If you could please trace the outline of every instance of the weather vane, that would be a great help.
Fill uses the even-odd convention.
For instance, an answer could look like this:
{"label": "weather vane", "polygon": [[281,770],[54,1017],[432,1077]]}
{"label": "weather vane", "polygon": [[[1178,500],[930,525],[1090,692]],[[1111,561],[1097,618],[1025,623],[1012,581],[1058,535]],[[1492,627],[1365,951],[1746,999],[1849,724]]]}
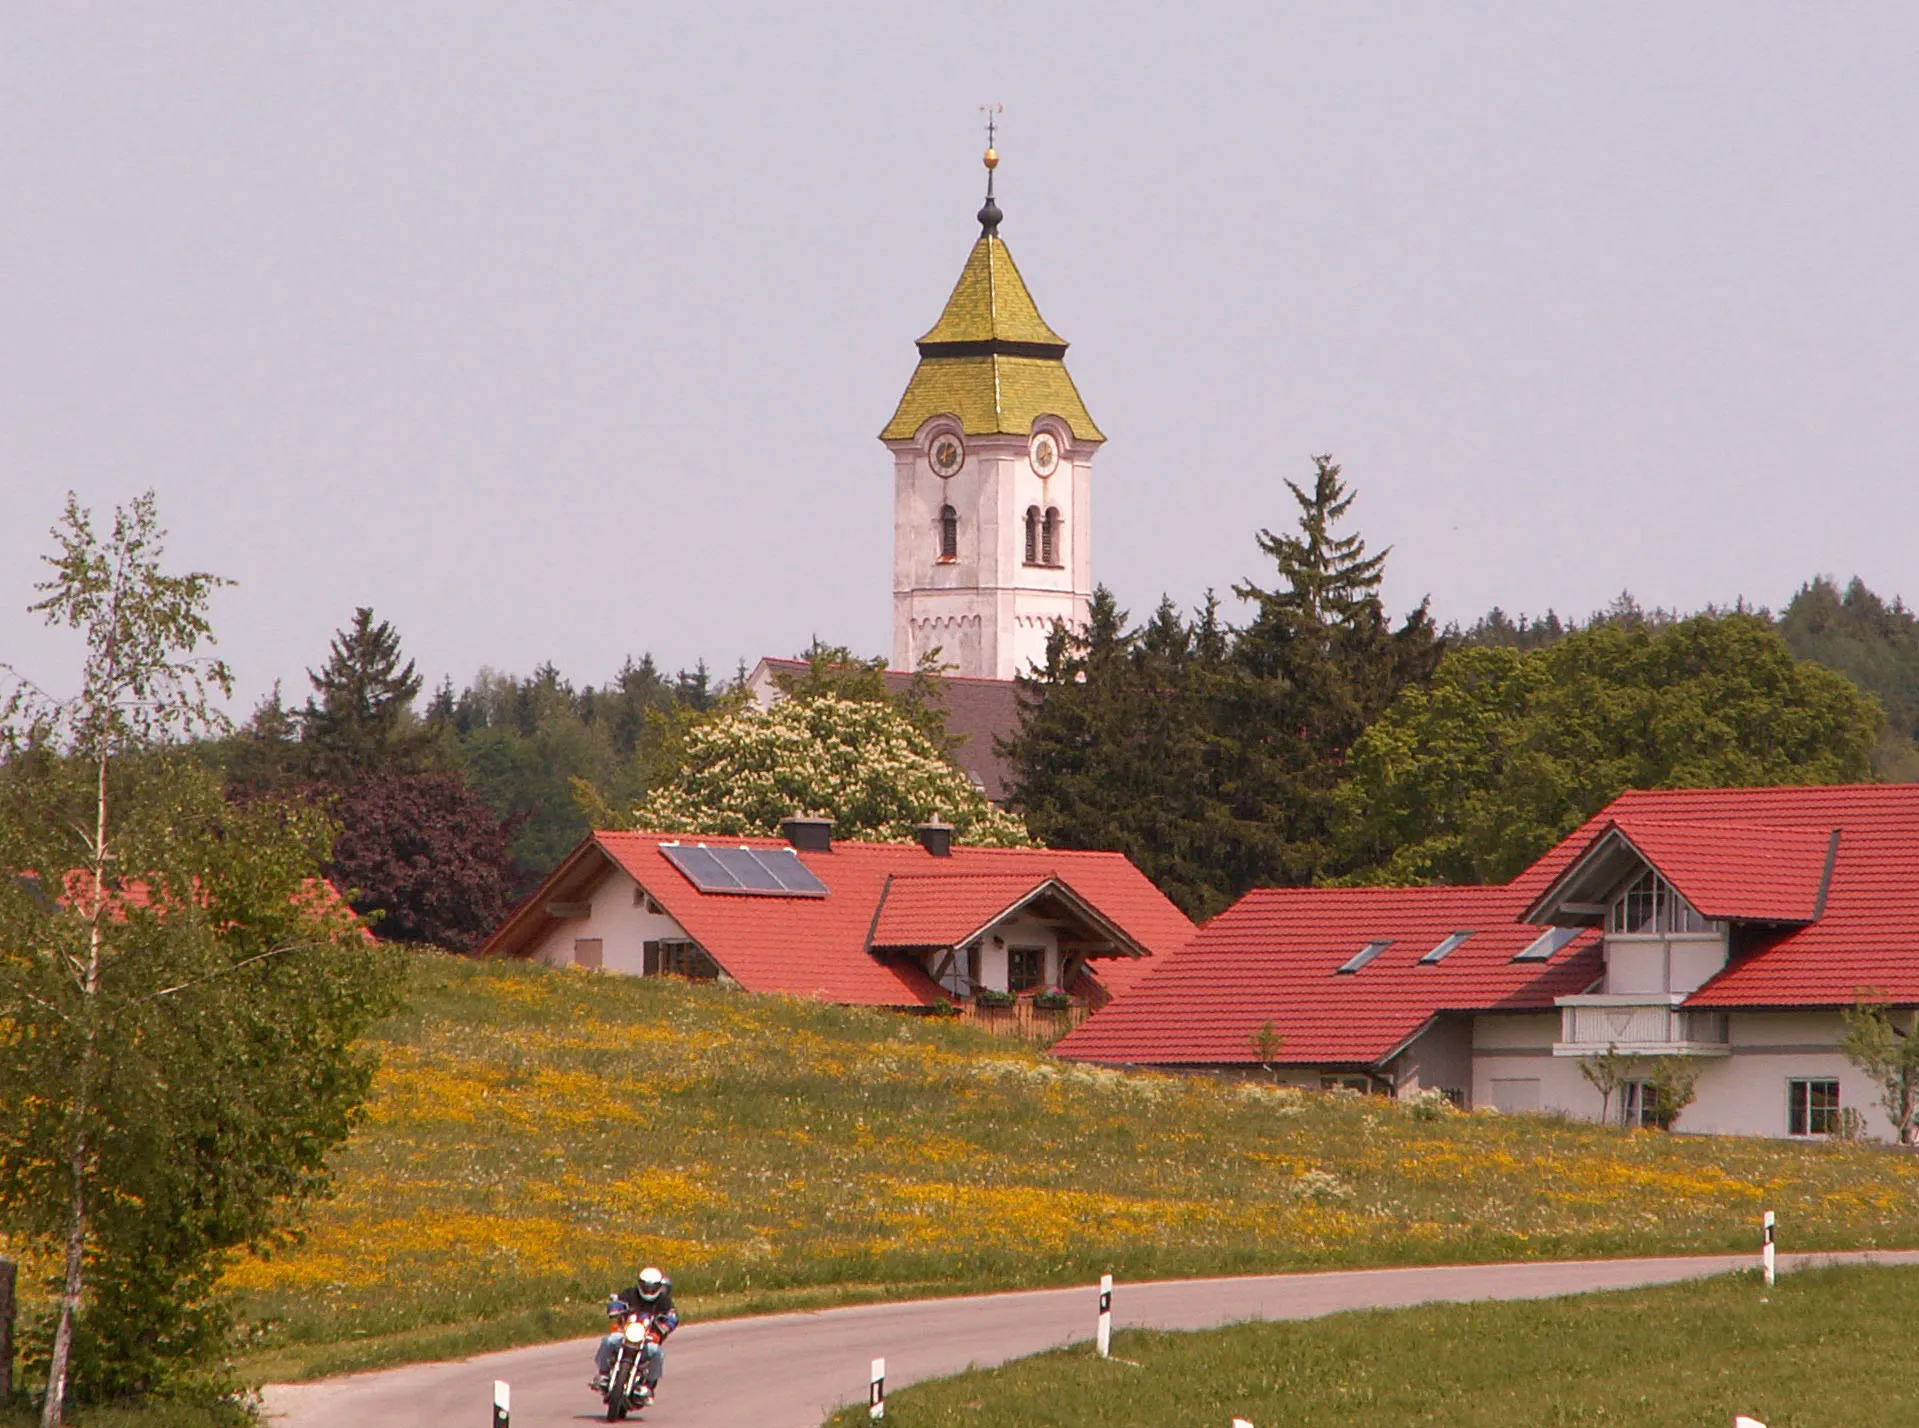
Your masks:
{"label": "weather vane", "polygon": [[995,145],[998,116],[1005,110],[1003,104],[980,105],[981,112],[987,115],[987,127],[988,146],[982,159],[988,175],[985,203],[977,215],[982,227],[982,237],[995,236],[1003,215],[994,198],[993,177],[998,161]]}
{"label": "weather vane", "polygon": [[981,112],[987,115],[986,127],[987,131],[989,153],[994,150],[998,116],[1004,112],[1004,106],[1001,102],[992,104],[979,106]]}

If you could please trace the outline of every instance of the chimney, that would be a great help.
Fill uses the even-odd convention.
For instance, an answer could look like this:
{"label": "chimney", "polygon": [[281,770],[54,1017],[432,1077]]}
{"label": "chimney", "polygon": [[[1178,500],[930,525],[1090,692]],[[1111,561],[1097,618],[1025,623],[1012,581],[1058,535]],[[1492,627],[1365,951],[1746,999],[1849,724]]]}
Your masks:
{"label": "chimney", "polygon": [[781,834],[796,851],[828,853],[832,852],[832,832],[835,822],[831,818],[794,815],[782,820]]}
{"label": "chimney", "polygon": [[946,858],[951,856],[953,826],[936,818],[917,827],[916,835],[921,845],[932,857]]}

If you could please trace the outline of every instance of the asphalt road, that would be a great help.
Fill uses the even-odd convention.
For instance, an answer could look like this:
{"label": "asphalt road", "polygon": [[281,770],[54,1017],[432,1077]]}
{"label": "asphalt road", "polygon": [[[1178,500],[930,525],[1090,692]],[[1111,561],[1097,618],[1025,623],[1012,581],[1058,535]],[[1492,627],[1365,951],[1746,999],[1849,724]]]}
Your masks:
{"label": "asphalt road", "polygon": [[[652,1428],[816,1428],[837,1407],[866,1400],[870,1359],[885,1357],[890,1389],[1092,1338],[1097,1292],[1091,1287],[875,1305],[685,1325],[671,1340],[660,1402],[640,1420]],[[1413,1268],[1120,1284],[1113,1295],[1116,1326],[1191,1330],[1256,1319],[1301,1319],[1354,1309],[1399,1307],[1428,1302],[1534,1298],[1672,1282],[1756,1266],[1756,1254]],[[599,1418],[599,1399],[588,1389],[594,1342],[591,1338],[495,1353],[463,1361],[418,1365],[266,1390],[267,1408],[285,1428],[393,1428],[397,1425],[481,1425],[488,1422],[495,1378],[512,1384],[512,1428],[552,1428]],[[1781,1272],[1811,1261],[1919,1263],[1919,1251],[1779,1256]]]}

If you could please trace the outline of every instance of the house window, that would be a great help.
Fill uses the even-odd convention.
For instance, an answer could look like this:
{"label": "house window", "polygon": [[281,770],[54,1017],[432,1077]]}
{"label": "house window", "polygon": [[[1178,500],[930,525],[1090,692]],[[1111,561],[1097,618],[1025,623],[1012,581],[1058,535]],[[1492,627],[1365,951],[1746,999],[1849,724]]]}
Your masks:
{"label": "house window", "polygon": [[1322,1090],[1331,1091],[1341,1090],[1356,1092],[1363,1094],[1373,1094],[1379,1089],[1371,1076],[1347,1074],[1322,1074],[1320,1083]]}
{"label": "house window", "polygon": [[1493,1078],[1490,1083],[1494,1109],[1502,1113],[1521,1113],[1538,1111],[1541,1106],[1541,1080],[1537,1078]]}
{"label": "house window", "polygon": [[1060,550],[1061,518],[1060,513],[1056,507],[1047,509],[1042,528],[1041,563],[1049,567],[1056,567],[1060,565]]}
{"label": "house window", "polygon": [[1392,945],[1391,939],[1369,941],[1336,970],[1340,973],[1354,973],[1362,969]]}
{"label": "house window", "polygon": [[1647,869],[1612,903],[1608,918],[1608,933],[1629,935],[1713,932],[1716,927],[1706,919],[1657,872]]}
{"label": "house window", "polygon": [[590,969],[600,969],[603,965],[603,938],[577,938],[574,943],[574,966]]}
{"label": "house window", "polygon": [[957,560],[957,512],[950,504],[942,506],[939,517],[939,559],[941,563],[950,563]]}
{"label": "house window", "polygon": [[1796,1136],[1828,1136],[1839,1129],[1840,1109],[1839,1082],[1835,1079],[1793,1079],[1788,1081],[1789,1093],[1789,1134]]}
{"label": "house window", "polygon": [[1016,994],[1036,990],[1044,984],[1045,949],[1041,947],[1015,946],[1008,949],[1008,991]]}
{"label": "house window", "polygon": [[1462,945],[1473,935],[1472,930],[1461,930],[1450,934],[1419,958],[1420,965],[1432,965],[1442,961],[1452,952]]}
{"label": "house window", "polygon": [[1028,507],[1025,518],[1025,549],[1024,561],[1028,566],[1039,564],[1039,537],[1041,516],[1037,506]]}
{"label": "house window", "polygon": [[1626,1081],[1621,1087],[1621,1112],[1623,1125],[1628,1128],[1657,1128],[1656,1104],[1656,1095],[1652,1083],[1645,1081]]}
{"label": "house window", "polygon": [[1513,961],[1546,961],[1579,937],[1583,929],[1575,927],[1550,927],[1526,947],[1514,955]]}
{"label": "house window", "polygon": [[718,964],[696,943],[689,940],[647,940],[643,946],[643,976],[677,976],[695,980],[715,980],[721,974]]}

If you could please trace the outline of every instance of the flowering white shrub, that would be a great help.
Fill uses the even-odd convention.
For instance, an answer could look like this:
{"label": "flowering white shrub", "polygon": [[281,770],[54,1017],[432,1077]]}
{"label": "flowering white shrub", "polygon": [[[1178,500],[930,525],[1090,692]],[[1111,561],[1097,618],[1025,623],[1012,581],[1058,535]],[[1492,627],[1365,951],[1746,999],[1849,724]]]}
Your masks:
{"label": "flowering white shrub", "polygon": [[1401,1104],[1407,1107],[1415,1120],[1426,1122],[1436,1121],[1458,1113],[1458,1109],[1442,1090],[1434,1086],[1420,1089],[1400,1098]]}
{"label": "flowering white shrub", "polygon": [[835,819],[835,836],[861,841],[911,841],[918,825],[938,816],[955,827],[955,842],[989,846],[1029,846],[1032,841],[1021,819],[996,807],[903,716],[887,704],[825,696],[783,699],[766,710],[748,707],[690,730],[676,779],[652,792],[634,811],[635,826],[662,831],[730,835],[778,833],[780,821],[796,813]]}

